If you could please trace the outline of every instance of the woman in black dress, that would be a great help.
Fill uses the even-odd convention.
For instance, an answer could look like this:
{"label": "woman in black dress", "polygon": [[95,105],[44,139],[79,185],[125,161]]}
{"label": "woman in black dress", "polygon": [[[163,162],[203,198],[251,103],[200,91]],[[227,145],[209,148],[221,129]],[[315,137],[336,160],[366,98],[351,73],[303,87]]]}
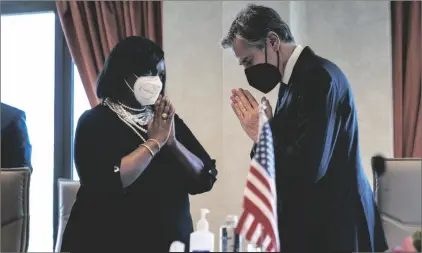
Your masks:
{"label": "woman in black dress", "polygon": [[75,137],[75,163],[80,179],[81,185],[63,236],[61,252],[145,252],[151,250],[155,252],[168,251],[171,243],[176,240],[183,242],[188,250],[189,236],[193,229],[190,211],[189,194],[200,194],[211,190],[216,179],[217,172],[214,162],[182,120],[175,114],[174,107],[164,94],[165,75],[164,54],[160,47],[148,39],[140,37],[129,37],[118,43],[111,52],[97,81],[97,94],[102,103],[83,114],[79,120]]}

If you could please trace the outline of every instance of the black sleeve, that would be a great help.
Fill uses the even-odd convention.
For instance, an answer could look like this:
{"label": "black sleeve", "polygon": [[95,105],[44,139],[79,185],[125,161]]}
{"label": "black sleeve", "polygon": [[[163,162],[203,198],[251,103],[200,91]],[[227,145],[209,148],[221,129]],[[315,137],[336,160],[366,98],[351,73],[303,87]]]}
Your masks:
{"label": "black sleeve", "polygon": [[8,133],[10,139],[13,140],[13,145],[10,145],[10,154],[14,157],[8,158],[14,163],[13,167],[28,167],[32,171],[31,157],[32,153],[32,147],[30,143],[29,138],[26,122],[26,116],[24,112],[21,112],[16,118],[10,126],[9,125],[10,130]]}
{"label": "black sleeve", "polygon": [[211,190],[216,180],[218,172],[216,168],[216,160],[212,159],[185,123],[175,114],[175,121],[176,137],[179,142],[185,146],[189,151],[200,159],[203,163],[204,167],[201,173],[201,177],[199,183],[195,180],[187,180],[188,190],[191,195],[203,193]]}
{"label": "black sleeve", "polygon": [[109,194],[119,194],[123,193],[123,189],[120,174],[120,165],[122,157],[118,149],[119,149],[113,133],[109,126],[101,123],[107,121],[101,119],[91,111],[87,111],[80,117],[75,134],[74,147],[74,154],[75,164],[81,183],[88,191]]}
{"label": "black sleeve", "polygon": [[[329,164],[335,146],[340,124],[338,121],[337,113],[340,102],[339,96],[335,86],[332,82],[331,77],[325,70],[318,73],[311,75],[309,81],[304,88],[303,97],[300,103],[296,127],[298,131],[296,140],[292,143],[285,143],[281,140],[276,140],[277,136],[282,136],[283,133],[274,134],[276,143],[274,147],[275,156],[278,160],[276,163],[277,176],[280,177],[277,181],[282,183],[283,186],[306,184],[312,184],[320,180],[324,175]],[[283,129],[273,129],[273,132],[280,131]]]}

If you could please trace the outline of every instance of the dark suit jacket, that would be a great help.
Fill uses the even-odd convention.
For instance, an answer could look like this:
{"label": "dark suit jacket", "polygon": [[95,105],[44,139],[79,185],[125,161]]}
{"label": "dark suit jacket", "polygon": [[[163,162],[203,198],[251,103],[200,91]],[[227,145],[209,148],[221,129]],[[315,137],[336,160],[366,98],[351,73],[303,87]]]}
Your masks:
{"label": "dark suit jacket", "polygon": [[278,213],[280,240],[282,252],[321,252],[384,251],[388,249],[379,215],[369,183],[364,173],[360,157],[357,115],[352,93],[348,80],[339,68],[331,62],[314,54],[309,47],[305,47],[297,61],[288,84],[281,84],[275,115],[270,124],[273,131],[276,172],[276,180],[278,199]]}
{"label": "dark suit jacket", "polygon": [[26,117],[24,112],[18,109],[5,104],[1,102],[1,168],[6,168],[29,167],[32,171],[31,158],[31,146],[29,139],[26,123]]}

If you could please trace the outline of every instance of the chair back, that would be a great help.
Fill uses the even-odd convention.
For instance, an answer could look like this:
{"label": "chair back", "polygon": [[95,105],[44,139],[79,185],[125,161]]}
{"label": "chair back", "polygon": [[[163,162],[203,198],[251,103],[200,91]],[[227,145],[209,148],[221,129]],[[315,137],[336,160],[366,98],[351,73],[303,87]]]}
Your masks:
{"label": "chair back", "polygon": [[55,248],[55,252],[60,252],[62,240],[63,233],[69,218],[74,202],[75,202],[77,193],[80,187],[79,181],[75,181],[66,179],[58,179],[58,190],[59,202],[58,200],[59,210],[57,238]]}
{"label": "chair back", "polygon": [[411,235],[417,230],[421,230],[422,223],[421,202],[421,185],[422,159],[385,159],[384,165],[385,167],[383,174],[378,176],[376,193],[378,206],[383,220],[383,224],[389,246],[401,245],[402,240],[407,236]]}
{"label": "chair back", "polygon": [[28,168],[2,168],[1,171],[1,246],[1,252],[27,252],[29,241],[29,194],[31,170]]}

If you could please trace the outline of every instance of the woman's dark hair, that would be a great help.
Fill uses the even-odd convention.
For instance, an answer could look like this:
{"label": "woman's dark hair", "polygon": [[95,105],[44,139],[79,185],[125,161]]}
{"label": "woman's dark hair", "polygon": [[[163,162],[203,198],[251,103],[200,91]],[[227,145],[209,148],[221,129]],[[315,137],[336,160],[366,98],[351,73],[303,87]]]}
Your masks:
{"label": "woman's dark hair", "polygon": [[[97,87],[97,94],[98,98],[103,99],[108,97],[114,100],[124,100],[128,93],[128,88],[124,81],[135,74],[138,76],[144,76],[157,75],[157,64],[163,60],[164,60],[164,51],[156,44],[147,38],[135,36],[131,36],[122,40],[112,49],[105,62],[103,69],[99,75],[96,83]],[[164,93],[165,81],[165,73],[159,75],[163,83],[162,95]]]}

